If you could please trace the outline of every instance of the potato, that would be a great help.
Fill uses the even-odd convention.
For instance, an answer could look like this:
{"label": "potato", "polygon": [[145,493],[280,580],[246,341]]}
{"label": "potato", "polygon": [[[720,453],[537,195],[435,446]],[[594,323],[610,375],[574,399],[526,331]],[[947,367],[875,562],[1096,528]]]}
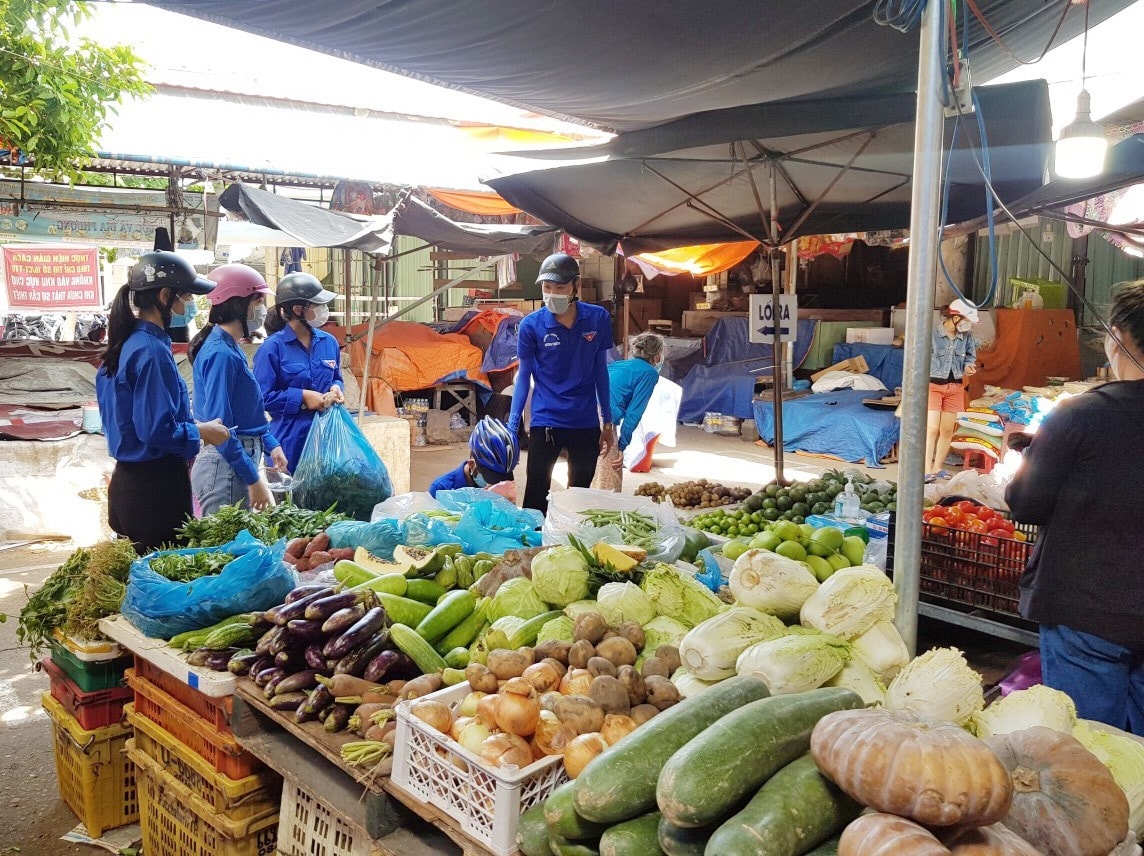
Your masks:
{"label": "potato", "polygon": [[682,699],[678,689],[669,679],[654,676],[645,679],[646,686],[648,694],[647,701],[658,710],[663,711],[677,703]]}
{"label": "potato", "polygon": [[545,657],[537,662],[542,663],[549,663],[559,673],[562,678],[567,671],[567,667],[565,663],[557,659],[549,657]]}
{"label": "potato", "polygon": [[606,622],[600,614],[595,612],[586,612],[577,617],[574,625],[573,638],[575,642],[586,641],[593,645],[600,641],[608,629]]}
{"label": "potato", "polygon": [[600,641],[603,641],[612,638],[614,638],[620,635],[615,629],[609,627],[605,632],[602,637]]}
{"label": "potato", "polygon": [[652,657],[645,660],[641,668],[642,675],[645,677],[656,676],[669,678],[671,674],[665,661],[658,657]]}
{"label": "potato", "polygon": [[674,674],[681,666],[681,661],[678,648],[676,646],[662,645],[656,649],[655,656],[665,662],[668,670],[668,675]]}
{"label": "potato", "polygon": [[568,658],[569,667],[582,669],[587,668],[587,664],[590,659],[596,655],[594,644],[585,639],[582,639],[575,642],[570,648]]}
{"label": "potato", "polygon": [[617,674],[617,668],[611,661],[599,656],[595,656],[588,660],[587,667],[593,678],[603,675],[607,675],[615,677]]}
{"label": "potato", "polygon": [[578,734],[586,734],[596,732],[603,726],[605,712],[601,706],[591,698],[580,696],[563,696],[555,705],[555,712],[561,723],[568,725]]}
{"label": "potato", "polygon": [[606,675],[601,675],[593,679],[589,692],[591,699],[597,703],[606,713],[627,714],[631,706],[627,690],[617,678]]}
{"label": "potato", "polygon": [[470,663],[465,670],[465,677],[469,684],[471,690],[487,693],[496,693],[499,688],[497,676],[486,666],[478,663]]}
{"label": "potato", "polygon": [[539,644],[535,649],[535,653],[538,660],[549,658],[559,661],[562,665],[567,666],[569,650],[571,647],[571,643],[555,640],[552,640]]}
{"label": "potato", "polygon": [[633,621],[629,621],[622,624],[617,629],[617,634],[631,642],[637,651],[642,651],[646,643],[645,636],[642,626],[638,623]]}
{"label": "potato", "polygon": [[596,649],[596,655],[609,660],[617,667],[624,665],[633,665],[637,656],[637,651],[630,641],[620,636],[616,636],[600,642]]}
{"label": "potato", "polygon": [[628,694],[630,707],[634,707],[644,703],[647,699],[647,692],[645,680],[634,667],[625,665],[618,669],[618,679],[625,688]]}
{"label": "potato", "polygon": [[534,663],[530,648],[528,653],[503,649],[495,649],[489,652],[486,665],[498,680],[506,680],[521,676],[528,667]]}
{"label": "potato", "polygon": [[642,725],[659,713],[659,710],[652,705],[648,704],[641,704],[631,709],[629,715],[637,725]]}

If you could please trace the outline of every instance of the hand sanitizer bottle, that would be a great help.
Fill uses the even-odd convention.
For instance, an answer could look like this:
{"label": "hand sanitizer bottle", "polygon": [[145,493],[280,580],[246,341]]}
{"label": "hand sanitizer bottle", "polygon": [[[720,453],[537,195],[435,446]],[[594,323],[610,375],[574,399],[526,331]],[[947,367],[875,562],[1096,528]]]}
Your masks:
{"label": "hand sanitizer bottle", "polygon": [[852,480],[848,480],[845,489],[837,495],[834,507],[834,517],[848,523],[855,523],[860,521],[860,500],[854,489]]}

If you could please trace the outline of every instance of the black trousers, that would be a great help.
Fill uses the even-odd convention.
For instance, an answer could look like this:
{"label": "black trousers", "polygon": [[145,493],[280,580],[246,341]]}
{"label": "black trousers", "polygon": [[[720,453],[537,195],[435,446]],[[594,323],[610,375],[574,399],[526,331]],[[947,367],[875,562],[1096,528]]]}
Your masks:
{"label": "black trousers", "polygon": [[590,487],[599,457],[600,428],[569,429],[532,427],[530,431],[526,472],[527,480],[522,506],[546,513],[553,468],[562,451],[567,450],[569,469],[569,487]]}
{"label": "black trousers", "polygon": [[176,531],[193,512],[188,462],[176,455],[145,462],[117,462],[108,489],[108,515],[110,528],[120,535],[131,540],[139,554],[143,555],[164,545],[176,543]]}

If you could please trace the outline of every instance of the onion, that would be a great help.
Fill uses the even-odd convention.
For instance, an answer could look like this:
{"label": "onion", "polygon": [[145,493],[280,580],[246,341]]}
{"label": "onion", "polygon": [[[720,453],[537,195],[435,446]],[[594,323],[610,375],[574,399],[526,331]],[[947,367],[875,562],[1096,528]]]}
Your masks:
{"label": "onion", "polygon": [[569,726],[562,724],[553,712],[542,711],[535,731],[534,744],[544,755],[558,755],[563,754],[569,742],[576,736],[576,732]]}
{"label": "onion", "polygon": [[530,697],[534,695],[535,691],[533,685],[521,677],[518,677],[507,680],[501,689],[501,693],[509,693],[522,696]]}
{"label": "onion", "polygon": [[564,764],[566,771],[570,778],[576,778],[587,765],[608,747],[600,733],[588,733],[579,735],[570,741],[564,755]]}
{"label": "onion", "polygon": [[483,745],[490,735],[489,729],[481,723],[472,719],[456,738],[457,742],[466,749],[476,755],[482,755]]}
{"label": "onion", "polygon": [[540,709],[538,700],[535,695],[525,696],[508,691],[501,694],[496,706],[495,716],[496,724],[501,730],[517,736],[526,737],[533,735],[539,720]]}
{"label": "onion", "polygon": [[637,725],[629,716],[617,714],[607,714],[600,732],[608,746],[613,745],[621,739],[636,729]]}
{"label": "onion", "polygon": [[522,677],[539,693],[550,691],[558,686],[562,678],[562,674],[553,666],[551,662],[546,660],[528,667]]}
{"label": "onion", "polygon": [[527,742],[521,737],[513,734],[500,733],[489,736],[483,743],[480,752],[482,760],[495,767],[502,768],[513,767],[520,768],[528,766],[532,761],[532,752]]}
{"label": "onion", "polygon": [[474,718],[491,730],[496,727],[496,711],[500,698],[499,694],[487,694],[478,701],[477,707]]}
{"label": "onion", "polygon": [[459,742],[459,736],[466,726],[474,721],[473,717],[458,716],[453,723],[449,733],[451,737]]}
{"label": "onion", "polygon": [[457,709],[457,715],[464,717],[471,717],[475,716],[479,700],[487,694],[479,691],[474,691],[467,694],[460,704]]}
{"label": "onion", "polygon": [[539,698],[539,702],[542,710],[545,711],[554,712],[556,705],[564,696],[559,691],[550,691],[542,694]]}
{"label": "onion", "polygon": [[564,695],[581,695],[588,696],[593,678],[590,672],[586,669],[570,669],[562,679],[559,685],[559,691]]}
{"label": "onion", "polygon": [[441,733],[449,734],[452,726],[452,714],[447,705],[438,701],[418,701],[411,708],[412,714]]}

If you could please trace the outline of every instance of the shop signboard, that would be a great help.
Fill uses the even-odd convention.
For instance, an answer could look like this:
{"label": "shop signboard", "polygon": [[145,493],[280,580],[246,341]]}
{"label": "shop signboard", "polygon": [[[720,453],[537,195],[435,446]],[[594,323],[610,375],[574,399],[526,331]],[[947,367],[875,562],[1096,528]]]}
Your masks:
{"label": "shop signboard", "polygon": [[772,294],[751,294],[749,308],[749,342],[757,344],[772,344],[777,323],[782,343],[794,342],[797,336],[798,318],[797,294],[780,294],[778,315],[776,319]]}
{"label": "shop signboard", "polygon": [[100,309],[103,304],[100,281],[99,252],[97,248],[61,245],[31,244],[27,245],[7,245],[3,247],[4,277],[8,309],[50,312],[67,312]]}

